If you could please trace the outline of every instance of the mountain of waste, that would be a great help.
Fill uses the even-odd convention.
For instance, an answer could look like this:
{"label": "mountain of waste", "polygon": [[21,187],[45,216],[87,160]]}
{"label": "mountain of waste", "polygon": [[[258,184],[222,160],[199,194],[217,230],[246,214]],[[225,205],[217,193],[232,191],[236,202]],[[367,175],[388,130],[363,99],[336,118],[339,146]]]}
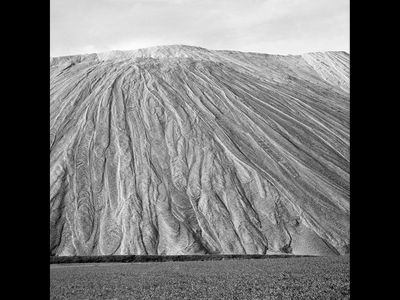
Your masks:
{"label": "mountain of waste", "polygon": [[349,54],[345,52],[321,52],[287,56],[231,51],[216,51],[192,46],[175,45],[133,50],[50,58],[50,255],[62,256],[87,255],[266,254],[284,253],[318,255],[347,254],[350,248],[349,231],[350,210],[349,153],[350,142],[349,133]]}

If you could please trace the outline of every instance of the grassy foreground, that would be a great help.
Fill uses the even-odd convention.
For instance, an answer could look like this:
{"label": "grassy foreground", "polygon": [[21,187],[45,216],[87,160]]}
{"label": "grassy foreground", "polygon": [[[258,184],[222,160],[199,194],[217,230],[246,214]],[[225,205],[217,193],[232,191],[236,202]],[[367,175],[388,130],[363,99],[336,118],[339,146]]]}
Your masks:
{"label": "grassy foreground", "polygon": [[349,264],[349,256],[341,257],[301,257],[264,259],[201,261],[179,261],[143,263],[128,263],[54,264],[50,265],[50,293],[51,299],[346,299],[350,299]]}

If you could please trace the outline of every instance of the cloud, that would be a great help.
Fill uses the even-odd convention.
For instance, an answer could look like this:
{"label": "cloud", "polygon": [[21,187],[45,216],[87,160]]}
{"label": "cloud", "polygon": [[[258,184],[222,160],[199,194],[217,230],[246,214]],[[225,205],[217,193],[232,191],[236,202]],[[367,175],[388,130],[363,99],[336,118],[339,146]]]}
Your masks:
{"label": "cloud", "polygon": [[233,50],[267,52],[276,51],[283,54],[288,52],[297,53],[313,50],[349,50],[349,0],[218,0],[68,0],[51,0],[51,55],[56,56],[82,53],[81,51],[99,52],[114,49],[126,50],[166,44],[188,44],[213,49],[229,49]]}

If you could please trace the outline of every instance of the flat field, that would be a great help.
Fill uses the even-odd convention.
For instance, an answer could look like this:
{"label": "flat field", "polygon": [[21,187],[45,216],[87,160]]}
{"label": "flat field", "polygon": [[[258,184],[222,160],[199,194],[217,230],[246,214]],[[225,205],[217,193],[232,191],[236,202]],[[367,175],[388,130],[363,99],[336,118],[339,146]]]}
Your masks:
{"label": "flat field", "polygon": [[208,261],[157,262],[145,263],[114,263],[54,264],[50,265],[50,299],[239,299],[350,299],[350,287],[349,256],[339,257],[303,257]]}

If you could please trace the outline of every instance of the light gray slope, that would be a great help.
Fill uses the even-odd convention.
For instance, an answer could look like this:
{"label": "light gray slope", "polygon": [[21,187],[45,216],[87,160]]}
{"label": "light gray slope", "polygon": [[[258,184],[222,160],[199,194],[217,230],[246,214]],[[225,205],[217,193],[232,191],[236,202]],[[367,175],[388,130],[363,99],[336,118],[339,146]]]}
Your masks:
{"label": "light gray slope", "polygon": [[[197,47],[174,45],[129,51],[56,58],[50,59],[50,252],[55,255],[166,254],[217,253],[261,253],[288,252],[296,254],[343,254],[349,250],[349,108],[348,74],[344,71],[350,56],[335,52],[290,56],[283,56],[227,51],[213,51]],[[338,67],[320,66],[319,61],[328,61]]]}
{"label": "light gray slope", "polygon": [[329,52],[323,53],[317,52],[319,53],[309,53],[302,56],[317,72],[323,79],[332,84],[340,87],[349,93],[349,78],[350,74],[349,63],[349,55],[345,52]]}

